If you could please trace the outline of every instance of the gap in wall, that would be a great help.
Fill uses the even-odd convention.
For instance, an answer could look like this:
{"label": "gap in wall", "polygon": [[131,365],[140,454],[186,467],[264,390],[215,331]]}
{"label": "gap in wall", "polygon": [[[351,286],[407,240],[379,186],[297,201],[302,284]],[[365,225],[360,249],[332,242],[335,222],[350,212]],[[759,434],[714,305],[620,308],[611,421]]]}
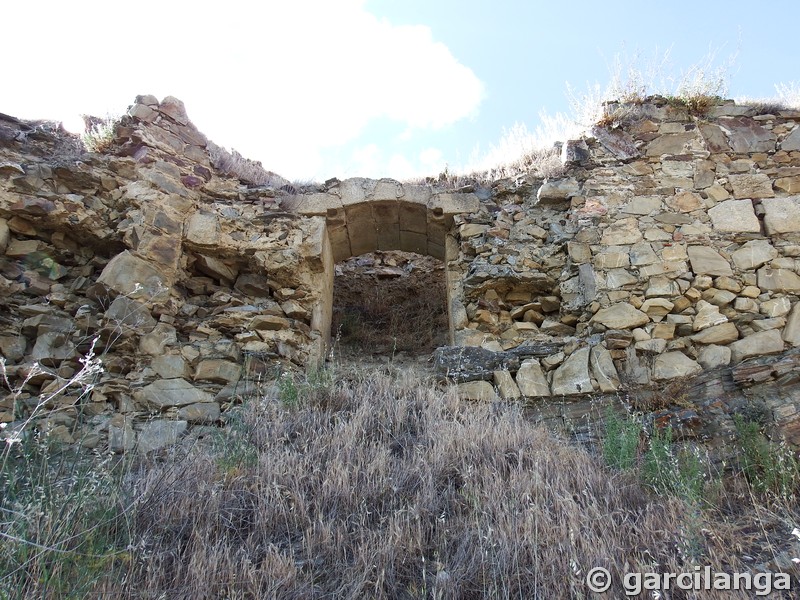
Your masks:
{"label": "gap in wall", "polygon": [[335,267],[331,340],[334,354],[346,358],[368,355],[399,357],[418,357],[429,354],[437,347],[447,345],[449,336],[444,263],[434,258],[414,253],[397,251],[379,251],[361,255],[337,263]]}

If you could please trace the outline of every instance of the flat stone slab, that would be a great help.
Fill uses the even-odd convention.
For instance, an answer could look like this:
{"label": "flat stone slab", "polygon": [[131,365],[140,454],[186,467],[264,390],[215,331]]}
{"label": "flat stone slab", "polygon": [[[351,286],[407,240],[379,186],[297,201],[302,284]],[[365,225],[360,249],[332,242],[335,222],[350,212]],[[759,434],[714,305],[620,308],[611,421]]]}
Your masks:
{"label": "flat stone slab", "polygon": [[695,375],[702,372],[702,366],[681,352],[676,351],[667,352],[656,357],[653,368],[653,381],[665,380]]}
{"label": "flat stone slab", "polygon": [[728,261],[712,248],[705,246],[688,246],[687,251],[692,269],[696,275],[729,276],[733,276],[733,272]]}
{"label": "flat stone slab", "polygon": [[767,234],[795,233],[800,232],[800,196],[793,196],[782,198],[771,198],[762,200],[762,205],[765,212],[764,221]]}
{"label": "flat stone slab", "polygon": [[610,329],[630,329],[644,325],[650,321],[648,315],[641,311],[626,303],[618,303],[607,308],[601,309],[592,317],[592,321],[599,323]]}
{"label": "flat stone slab", "polygon": [[732,200],[724,201],[709,209],[708,213],[716,230],[721,232],[742,233],[749,232],[756,233],[760,233],[760,224],[758,219],[755,214],[751,200],[745,199],[743,200]]}
{"label": "flat stone slab", "polygon": [[160,409],[184,406],[201,402],[210,402],[214,400],[211,394],[202,391],[183,379],[161,379],[146,386],[140,390],[141,399],[148,404]]}
{"label": "flat stone slab", "polygon": [[491,383],[482,381],[472,381],[458,384],[458,394],[460,398],[468,400],[486,401],[493,402],[499,401],[500,399]]}
{"label": "flat stone slab", "polygon": [[743,270],[756,269],[778,257],[778,251],[768,240],[751,240],[732,253],[732,258],[737,269]]}

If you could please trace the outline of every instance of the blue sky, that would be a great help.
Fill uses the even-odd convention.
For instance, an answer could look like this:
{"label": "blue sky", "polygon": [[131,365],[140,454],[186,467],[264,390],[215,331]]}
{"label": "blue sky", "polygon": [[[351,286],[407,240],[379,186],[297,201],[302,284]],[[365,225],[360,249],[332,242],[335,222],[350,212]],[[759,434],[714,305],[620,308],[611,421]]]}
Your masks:
{"label": "blue sky", "polygon": [[774,2],[759,8],[751,2],[675,2],[645,5],[640,2],[541,2],[457,0],[232,0],[211,6],[190,2],[142,0],[136,3],[35,0],[5,6],[7,30],[0,40],[0,52],[17,65],[0,86],[0,111],[26,118],[55,118],[75,128],[76,114],[122,113],[138,93],[181,97],[196,125],[219,144],[236,149],[291,180],[318,180],[359,176],[404,178],[475,167],[516,123],[535,131],[542,113],[568,112],[566,82],[579,91],[610,80],[616,55],[646,66],[670,55],[662,74],[675,75],[715,52],[719,66],[735,56],[729,79],[729,96],[769,97],[775,94],[774,84],[800,81],[800,47],[791,31],[800,20],[800,2]]}

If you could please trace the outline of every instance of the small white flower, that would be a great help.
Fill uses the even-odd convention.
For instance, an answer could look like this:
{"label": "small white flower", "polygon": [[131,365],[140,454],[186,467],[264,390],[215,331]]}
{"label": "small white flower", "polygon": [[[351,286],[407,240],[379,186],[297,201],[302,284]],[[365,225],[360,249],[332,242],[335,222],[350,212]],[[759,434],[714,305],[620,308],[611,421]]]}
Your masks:
{"label": "small white flower", "polygon": [[790,534],[800,539],[800,528],[795,527]]}

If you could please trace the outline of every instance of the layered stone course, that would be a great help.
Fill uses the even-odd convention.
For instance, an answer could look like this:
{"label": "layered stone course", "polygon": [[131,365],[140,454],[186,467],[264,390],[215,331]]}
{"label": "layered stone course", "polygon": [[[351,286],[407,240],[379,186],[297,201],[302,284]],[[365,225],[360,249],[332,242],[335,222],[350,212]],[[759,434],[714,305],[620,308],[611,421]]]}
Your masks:
{"label": "layered stone course", "polygon": [[[102,155],[70,150],[69,137],[52,124],[0,118],[0,300],[4,307],[0,347],[11,382],[23,389],[0,404],[0,421],[11,422],[79,370],[79,359],[95,337],[103,343],[106,369],[88,397],[70,389],[51,402],[65,408],[39,425],[65,439],[96,445],[108,438],[113,449],[152,448],[219,420],[220,414],[243,392],[288,370],[321,364],[329,348],[334,262],[376,250],[413,251],[445,260],[452,345],[496,353],[490,374],[461,383],[464,396],[485,399],[535,399],[572,398],[669,385],[717,369],[736,369],[767,356],[781,357],[800,342],[800,112],[781,109],[764,115],[756,108],[720,102],[701,115],[657,97],[641,105],[608,107],[625,115],[623,127],[597,128],[562,145],[563,176],[544,181],[532,176],[453,188],[438,183],[416,184],[357,178],[298,189],[290,185],[254,185],[219,172],[212,164],[208,140],[192,124],[180,100],[140,96],[116,129],[113,146]],[[793,432],[800,406],[792,397],[770,409],[784,432]],[[504,364],[505,353],[553,343],[553,352]],[[48,369],[29,378],[34,361]],[[166,418],[169,428],[151,425]]]}

